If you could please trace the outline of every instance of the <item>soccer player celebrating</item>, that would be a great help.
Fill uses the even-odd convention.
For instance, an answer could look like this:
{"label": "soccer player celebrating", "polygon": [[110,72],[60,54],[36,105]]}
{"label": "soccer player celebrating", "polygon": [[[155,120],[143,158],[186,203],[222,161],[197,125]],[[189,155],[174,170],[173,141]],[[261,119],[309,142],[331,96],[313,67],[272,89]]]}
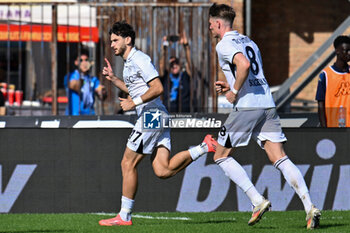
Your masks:
{"label": "soccer player celebrating", "polygon": [[137,166],[144,157],[148,154],[155,154],[152,163],[153,169],[156,175],[161,178],[168,178],[176,174],[202,155],[208,152],[215,152],[217,142],[208,134],[202,143],[186,151],[179,152],[169,160],[171,146],[170,139],[170,132],[163,127],[155,129],[143,129],[143,114],[151,109],[156,109],[151,121],[161,116],[167,117],[167,112],[159,97],[163,93],[163,88],[158,73],[151,61],[150,57],[134,47],[135,37],[135,32],[131,26],[124,21],[115,23],[109,33],[110,34],[111,46],[116,56],[121,56],[124,60],[123,81],[116,77],[108,60],[105,59],[107,66],[103,68],[102,74],[121,90],[129,94],[128,99],[120,98],[121,106],[124,111],[128,111],[136,108],[136,112],[139,117],[131,134],[128,139],[127,146],[121,164],[123,180],[122,185],[121,209],[119,213],[116,217],[110,219],[100,220],[99,224],[104,226],[123,225],[132,225],[131,214],[133,207],[137,188],[138,180]]}
{"label": "soccer player celebrating", "polygon": [[260,52],[256,44],[248,37],[240,34],[232,28],[235,15],[234,9],[224,4],[218,4],[214,3],[209,10],[209,29],[214,37],[221,40],[216,47],[219,63],[225,75],[227,82],[221,81],[216,82],[216,91],[221,94],[225,95],[228,101],[234,104],[233,112],[231,112],[219,133],[217,149],[214,156],[215,162],[222,168],[226,175],[244,191],[251,201],[254,207],[252,216],[248,223],[249,225],[253,225],[259,221],[264,213],[271,207],[271,203],[259,194],[242,167],[233,157],[229,157],[234,148],[247,145],[251,137],[265,150],[269,159],[277,169],[282,172],[289,185],[293,188],[300,198],[307,214],[307,228],[312,229],[318,226],[321,213],[312,203],[310,197],[309,192],[302,175],[299,170],[285,154],[282,143],[286,141],[286,138],[282,131],[279,117],[276,111],[274,102],[267,82],[264,76]]}

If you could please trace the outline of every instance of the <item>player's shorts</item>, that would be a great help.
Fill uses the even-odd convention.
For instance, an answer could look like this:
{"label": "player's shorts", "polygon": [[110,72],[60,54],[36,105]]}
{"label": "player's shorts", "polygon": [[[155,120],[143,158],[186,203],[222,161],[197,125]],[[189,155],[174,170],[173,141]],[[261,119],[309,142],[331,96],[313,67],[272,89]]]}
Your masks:
{"label": "player's shorts", "polygon": [[[171,145],[170,128],[166,128],[162,127],[158,128],[145,128],[144,123],[144,112],[148,110],[144,110],[141,114],[136,123],[128,139],[127,146],[131,150],[141,154],[152,154],[155,148],[162,146],[166,147],[171,152]],[[163,108],[160,108],[161,118],[168,117],[168,112]]]}
{"label": "player's shorts", "polygon": [[262,142],[266,141],[277,142],[284,142],[287,140],[282,130],[279,117],[277,113],[275,108],[271,108],[267,109],[240,110],[234,109],[229,115],[227,119],[221,129],[218,135],[218,143],[223,146],[228,148],[235,147],[247,146],[251,138],[251,137],[258,143],[261,148],[263,148]]}

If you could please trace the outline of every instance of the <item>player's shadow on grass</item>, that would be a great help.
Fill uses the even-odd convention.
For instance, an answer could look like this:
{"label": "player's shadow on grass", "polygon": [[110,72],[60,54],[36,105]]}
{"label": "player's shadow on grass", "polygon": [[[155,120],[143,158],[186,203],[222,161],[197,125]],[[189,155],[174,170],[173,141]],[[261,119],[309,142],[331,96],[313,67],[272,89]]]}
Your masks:
{"label": "player's shadow on grass", "polygon": [[332,224],[322,224],[322,221],[320,224],[320,227],[316,229],[322,229],[333,228],[340,227],[349,226],[349,224],[336,223]]}

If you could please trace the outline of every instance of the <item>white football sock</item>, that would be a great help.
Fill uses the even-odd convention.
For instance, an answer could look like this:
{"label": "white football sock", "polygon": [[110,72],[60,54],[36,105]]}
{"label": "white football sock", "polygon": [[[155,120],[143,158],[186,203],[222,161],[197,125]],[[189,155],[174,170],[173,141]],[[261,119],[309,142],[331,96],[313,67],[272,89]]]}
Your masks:
{"label": "white football sock", "polygon": [[235,160],[231,157],[226,157],[228,158],[222,158],[215,161],[223,170],[224,171],[226,176],[227,176],[245,192],[251,201],[254,206],[259,205],[264,199],[257,191],[256,189],[250,180],[247,174],[241,165]]}
{"label": "white football sock", "polygon": [[121,209],[119,213],[120,217],[125,221],[130,221],[131,219],[131,213],[133,208],[134,202],[135,201],[124,196],[122,196],[121,201]]}
{"label": "white football sock", "polygon": [[191,157],[193,161],[197,160],[200,156],[208,152],[208,147],[206,143],[202,142],[202,143],[196,146],[191,148],[188,150],[190,153]]}
{"label": "white football sock", "polygon": [[309,192],[305,193],[301,198],[301,200],[304,206],[305,212],[308,213],[311,209],[313,205],[311,201],[311,199],[309,193]]}
{"label": "white football sock", "polygon": [[245,192],[248,197],[251,201],[253,206],[256,206],[260,204],[264,201],[264,197],[256,190],[255,186],[252,186]]}
{"label": "white football sock", "polygon": [[284,157],[275,162],[274,166],[281,171],[284,177],[288,183],[295,191],[301,200],[304,206],[304,208],[307,214],[312,207],[312,203],[310,197],[309,192],[304,179],[300,171],[295,165],[287,156],[284,156]]}

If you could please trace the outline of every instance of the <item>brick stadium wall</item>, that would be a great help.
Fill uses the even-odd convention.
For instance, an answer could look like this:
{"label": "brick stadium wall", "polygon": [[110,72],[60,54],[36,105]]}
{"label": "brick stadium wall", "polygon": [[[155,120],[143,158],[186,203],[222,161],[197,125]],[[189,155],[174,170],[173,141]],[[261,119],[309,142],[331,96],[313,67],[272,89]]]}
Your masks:
{"label": "brick stadium wall", "polygon": [[[264,70],[270,85],[279,85],[294,73],[329,37],[333,32],[346,18],[349,14],[350,4],[349,0],[338,0],[334,1],[322,0],[315,0],[303,1],[301,0],[283,1],[261,0],[259,1],[252,1],[252,38],[259,46],[262,53],[264,65]],[[315,94],[317,83],[317,79],[312,80],[314,81],[297,97],[313,100]],[[310,67],[311,70],[315,67]]]}

